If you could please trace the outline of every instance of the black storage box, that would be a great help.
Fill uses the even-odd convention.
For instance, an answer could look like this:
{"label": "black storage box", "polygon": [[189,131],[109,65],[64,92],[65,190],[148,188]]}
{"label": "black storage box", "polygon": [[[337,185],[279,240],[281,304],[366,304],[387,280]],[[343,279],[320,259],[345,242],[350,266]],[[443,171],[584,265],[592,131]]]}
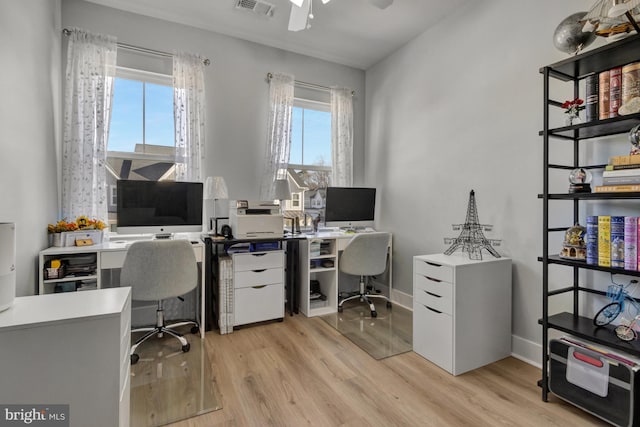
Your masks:
{"label": "black storage box", "polygon": [[570,338],[550,340],[549,390],[562,399],[616,426],[640,426],[638,407],[638,374],[640,365],[629,356],[624,356],[596,344],[591,344]]}

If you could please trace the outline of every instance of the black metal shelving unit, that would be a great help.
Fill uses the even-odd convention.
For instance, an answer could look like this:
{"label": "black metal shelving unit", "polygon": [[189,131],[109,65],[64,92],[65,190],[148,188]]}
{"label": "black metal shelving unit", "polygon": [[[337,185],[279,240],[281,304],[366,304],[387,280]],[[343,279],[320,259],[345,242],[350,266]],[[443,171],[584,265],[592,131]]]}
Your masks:
{"label": "black metal shelving unit", "polygon": [[[573,83],[574,98],[579,97],[579,84],[581,80],[591,75],[633,62],[640,61],[640,36],[633,36],[540,68],[544,83],[543,128],[539,133],[543,140],[543,192],[538,195],[543,204],[543,235],[542,256],[538,258],[543,267],[543,313],[539,322],[543,329],[542,338],[543,356],[541,385],[542,389],[542,400],[547,401],[548,392],[549,329],[554,329],[640,357],[640,340],[629,343],[617,339],[610,327],[594,327],[592,319],[580,315],[579,294],[585,292],[603,294],[603,292],[582,287],[578,283],[580,269],[587,269],[640,277],[640,271],[632,271],[587,264],[583,262],[564,259],[549,252],[549,234],[556,232],[563,232],[579,221],[581,204],[594,200],[629,200],[640,199],[640,193],[582,193],[564,194],[550,193],[550,170],[569,170],[580,167],[588,169],[604,169],[604,164],[579,164],[580,146],[586,140],[626,133],[634,126],[640,123],[640,113],[556,128],[549,128],[551,109],[560,109],[562,102],[550,98],[550,78]],[[549,202],[555,200],[566,201],[572,204],[573,217],[571,223],[565,227],[549,228]],[[573,284],[561,289],[549,290],[549,265],[560,265],[573,269]],[[571,143],[573,147],[573,160],[568,164],[550,163],[550,143]],[[549,296],[571,293],[573,297],[573,311],[549,315]]]}

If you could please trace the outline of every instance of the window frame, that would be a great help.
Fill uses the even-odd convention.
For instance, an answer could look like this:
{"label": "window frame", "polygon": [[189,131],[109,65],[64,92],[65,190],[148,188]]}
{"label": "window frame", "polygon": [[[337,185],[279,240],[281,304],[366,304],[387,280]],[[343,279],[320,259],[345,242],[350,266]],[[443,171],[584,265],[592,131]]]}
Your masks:
{"label": "window frame", "polygon": [[[117,66],[116,71],[115,78],[119,78],[160,85],[168,86],[173,88],[173,76],[169,75],[121,66]],[[107,141],[107,157],[122,159],[141,160],[145,160],[163,162],[175,162],[175,155],[167,155],[121,151],[109,150]],[[147,145],[145,139],[145,120],[144,113],[146,101],[143,100],[143,135],[142,146]],[[174,133],[174,153],[175,151],[175,131]]]}
{"label": "window frame", "polygon": [[[312,100],[298,97],[294,97],[293,107],[316,110],[331,113],[331,106],[328,102]],[[324,171],[331,172],[333,168],[332,151],[331,140],[330,143],[330,150],[331,155],[329,159],[331,166],[321,165],[303,164],[293,163],[289,163],[287,169],[289,173],[295,173],[295,170],[301,170]],[[302,141],[302,149],[304,154],[304,132],[303,130]]]}

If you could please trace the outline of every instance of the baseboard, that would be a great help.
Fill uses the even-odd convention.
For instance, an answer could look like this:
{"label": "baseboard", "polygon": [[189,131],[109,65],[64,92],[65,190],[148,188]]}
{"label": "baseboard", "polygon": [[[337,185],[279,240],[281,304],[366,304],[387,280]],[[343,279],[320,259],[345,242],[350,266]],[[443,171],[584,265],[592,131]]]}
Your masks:
{"label": "baseboard", "polygon": [[410,295],[392,288],[390,295],[390,298],[392,302],[412,311],[413,309],[413,299],[412,295]]}
{"label": "baseboard", "polygon": [[531,341],[515,335],[512,335],[512,356],[524,362],[537,367],[541,369],[542,367],[541,362],[542,348],[541,344]]}

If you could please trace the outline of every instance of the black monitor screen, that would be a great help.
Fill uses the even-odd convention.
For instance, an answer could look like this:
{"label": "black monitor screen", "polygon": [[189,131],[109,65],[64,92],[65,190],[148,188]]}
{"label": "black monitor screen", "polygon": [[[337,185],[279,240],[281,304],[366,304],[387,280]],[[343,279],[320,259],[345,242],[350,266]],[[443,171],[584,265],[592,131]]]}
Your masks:
{"label": "black monitor screen", "polygon": [[117,184],[117,220],[118,232],[149,233],[191,231],[201,231],[202,225],[203,193],[203,183],[194,182],[154,181],[127,180],[119,180]]}
{"label": "black monitor screen", "polygon": [[375,208],[376,188],[342,187],[327,187],[326,191],[325,210],[325,225],[329,226],[346,227],[362,227],[374,225]]}

